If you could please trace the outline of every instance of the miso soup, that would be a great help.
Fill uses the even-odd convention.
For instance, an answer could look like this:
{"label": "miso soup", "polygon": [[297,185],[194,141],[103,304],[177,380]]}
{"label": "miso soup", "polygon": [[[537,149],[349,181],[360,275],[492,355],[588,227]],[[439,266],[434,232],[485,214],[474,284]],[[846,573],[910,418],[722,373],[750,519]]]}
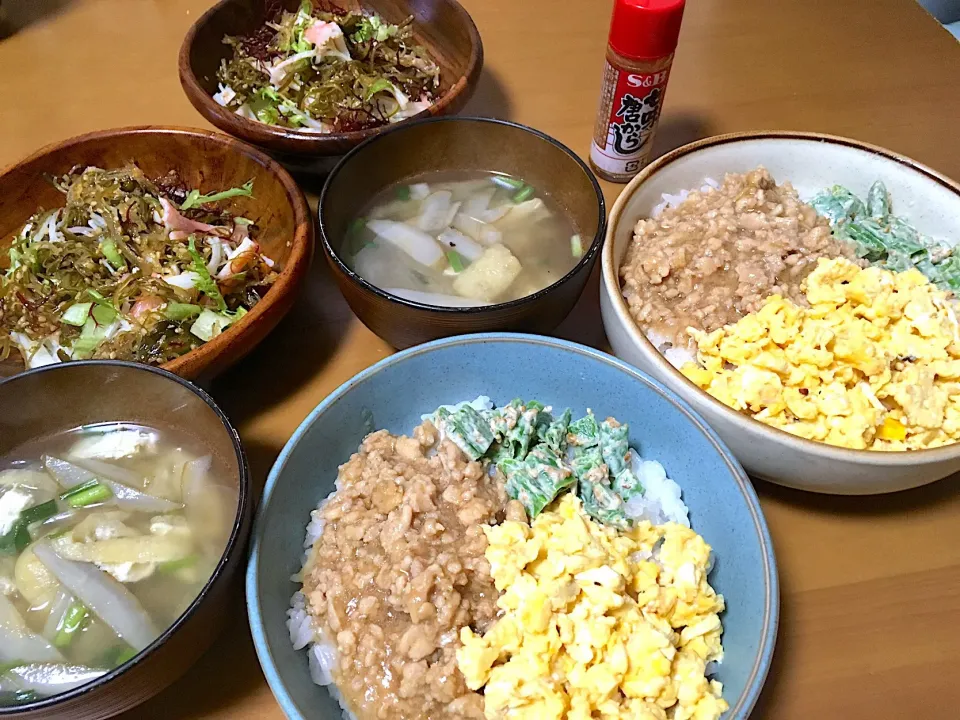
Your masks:
{"label": "miso soup", "polygon": [[82,428],[25,444],[0,460],[0,707],[21,704],[70,690],[100,677],[142,651],[180,617],[204,587],[221,559],[233,527],[239,498],[237,486],[222,476],[211,456],[188,437],[150,427],[113,423]]}
{"label": "miso soup", "polygon": [[516,177],[479,171],[426,174],[380,192],[350,227],[340,252],[347,265],[365,280],[389,293],[408,300],[433,305],[459,307],[480,306],[523,298],[551,285],[572,270],[586,251],[586,244],[563,209],[551,197]]}

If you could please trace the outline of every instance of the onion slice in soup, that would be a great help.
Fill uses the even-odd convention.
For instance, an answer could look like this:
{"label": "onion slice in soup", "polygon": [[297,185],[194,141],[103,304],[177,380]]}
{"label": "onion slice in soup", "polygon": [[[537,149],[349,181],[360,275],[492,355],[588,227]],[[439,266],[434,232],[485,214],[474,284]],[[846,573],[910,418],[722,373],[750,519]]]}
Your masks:
{"label": "onion slice in soup", "polygon": [[61,588],[57,592],[55,599],[50,606],[48,612],[48,616],[43,629],[43,636],[52,641],[56,636],[59,625],[65,614],[73,602],[73,597]]}
{"label": "onion slice in soup", "polygon": [[69,462],[93,474],[96,478],[118,482],[133,488],[143,488],[145,483],[142,475],[117,465],[90,458],[77,458],[71,457]]}
{"label": "onion slice in soup", "polygon": [[428,267],[435,265],[444,257],[443,251],[433,237],[426,233],[405,223],[388,220],[372,219],[367,221],[367,227],[380,237],[401,249],[417,262]]}
{"label": "onion slice in soup", "polygon": [[477,241],[485,245],[492,245],[499,244],[502,239],[502,234],[500,230],[493,226],[461,212],[454,217],[453,227],[457,230]]}
{"label": "onion slice in soup", "polygon": [[82,485],[96,478],[92,472],[61,459],[46,455],[43,458],[43,463],[48,472],[55,477],[58,483],[65,489],[70,489]]}
{"label": "onion slice in soup", "polygon": [[28,663],[22,662],[6,669],[3,674],[12,678],[13,683],[20,689],[50,695],[66,692],[90,682],[106,674],[107,670],[91,668],[86,666],[53,662],[40,662]]}
{"label": "onion slice in soup", "polygon": [[478,259],[484,253],[484,247],[465,235],[451,228],[448,228],[438,235],[438,240],[444,245],[459,253],[464,257],[471,262]]}
{"label": "onion slice in soup", "polygon": [[17,662],[57,662],[63,659],[61,655],[51,643],[28,628],[17,610],[6,596],[0,593],[0,662],[6,663]]}
{"label": "onion slice in soup", "polygon": [[89,609],[108,625],[116,634],[136,651],[144,650],[159,634],[150,617],[136,598],[121,584],[94,565],[63,559],[48,543],[40,542],[33,547],[35,555],[59,581]]}
{"label": "onion slice in soup", "polygon": [[143,479],[136,474],[117,466],[94,460],[71,462],[50,456],[44,456],[44,465],[67,490],[94,480],[101,482],[111,490],[112,498],[106,502],[125,509],[148,512],[168,512],[183,508],[182,504],[147,494],[130,486],[127,482],[134,482],[142,487]]}
{"label": "onion slice in soup", "polygon": [[452,195],[451,191],[437,191],[428,196],[421,205],[421,213],[416,223],[421,230],[430,233],[439,232],[451,222]]}

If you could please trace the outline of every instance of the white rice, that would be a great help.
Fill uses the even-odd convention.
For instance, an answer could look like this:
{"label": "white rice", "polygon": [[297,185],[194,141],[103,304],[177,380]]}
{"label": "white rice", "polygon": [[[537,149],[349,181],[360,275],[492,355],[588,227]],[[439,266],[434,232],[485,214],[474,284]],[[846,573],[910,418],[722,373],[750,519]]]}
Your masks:
{"label": "white rice", "polygon": [[668,477],[663,467],[659,462],[643,459],[638,451],[631,449],[631,468],[644,487],[644,495],[630,498],[625,505],[625,513],[634,520],[647,520],[656,525],[672,521],[690,528],[688,507],[682,502],[680,486]]}
{"label": "white rice", "polygon": [[[343,720],[356,720],[356,716],[348,709],[339,691],[333,681],[332,673],[338,662],[336,646],[332,640],[314,621],[307,609],[307,598],[300,589],[293,594],[287,614],[287,625],[293,649],[298,651],[307,648],[307,656],[310,675],[313,682],[326,688],[330,694],[341,705]],[[323,507],[333,494],[333,491],[310,515],[311,519],[307,526],[304,544],[305,550],[303,564],[305,569],[313,547],[323,533],[325,521],[322,517]],[[291,580],[301,584],[303,570],[298,574]]]}
{"label": "white rice", "polygon": [[[647,338],[668,361],[678,369],[687,363],[696,361],[696,354],[686,349],[674,347],[671,341],[661,334],[645,330],[644,333]],[[661,202],[654,207],[650,216],[656,219],[664,209],[675,207],[684,201],[692,191],[687,189],[682,189],[674,194],[664,192],[661,196]],[[701,194],[720,189],[720,184],[712,178],[705,178],[699,190]]]}
{"label": "white rice", "polygon": [[688,349],[684,348],[675,347],[670,339],[663,335],[654,331],[644,330],[644,333],[647,338],[657,349],[675,368],[679,369],[688,362],[696,362],[696,354]]}
{"label": "white rice", "polygon": [[291,607],[287,612],[287,625],[294,650],[300,650],[313,642],[316,634],[316,629],[306,609],[306,598],[301,591],[296,591],[291,599]]}
{"label": "white rice", "polygon": [[[688,189],[682,189],[675,194],[665,193],[661,194],[661,202],[652,209],[651,217],[656,218],[664,209],[675,207],[684,201],[692,191]],[[720,189],[720,184],[712,178],[705,178],[699,190],[703,194],[711,191]]]}
{"label": "white rice", "polygon": [[322,516],[323,507],[330,498],[330,495],[320,503],[317,509],[311,512],[311,519],[306,528],[306,536],[304,542],[304,548],[303,565],[306,565],[310,555],[313,546],[322,534],[325,526],[325,521]]}
{"label": "white rice", "polygon": [[[689,509],[682,500],[680,486],[668,477],[664,468],[659,462],[643,459],[635,449],[631,448],[631,468],[644,487],[644,495],[632,498],[625,505],[626,515],[635,520],[647,520],[656,526],[668,522],[674,522],[690,528]],[[635,562],[652,560],[659,565],[659,553],[662,539],[651,550],[634,553],[630,558]],[[707,663],[705,673],[708,678],[716,673],[723,658]],[[715,554],[711,551],[705,571],[708,576],[714,567]]]}

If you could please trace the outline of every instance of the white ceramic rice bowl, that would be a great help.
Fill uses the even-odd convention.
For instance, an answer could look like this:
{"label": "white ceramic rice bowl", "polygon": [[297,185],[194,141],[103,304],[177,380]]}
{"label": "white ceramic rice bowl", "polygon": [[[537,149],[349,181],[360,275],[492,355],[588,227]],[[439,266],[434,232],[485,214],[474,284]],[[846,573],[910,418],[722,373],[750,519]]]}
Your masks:
{"label": "white ceramic rice bowl", "polygon": [[924,234],[955,245],[960,239],[960,185],[925,166],[881,148],[848,139],[812,133],[752,132],[718,136],[686,145],[656,160],[627,185],[611,210],[602,257],[601,310],[605,330],[615,355],[657,378],[694,407],[718,433],[752,476],[797,489],[836,494],[878,494],[922,486],[960,471],[960,443],[936,449],[894,453],[840,448],[800,438],[763,424],[724,405],[686,379],[656,349],[633,322],[619,288],[619,268],[637,220],[650,215],[665,193],[674,194],[683,189],[699,187],[707,177],[720,181],[727,172],[743,173],[763,164],[779,183],[790,181],[804,200],[829,185],[840,184],[863,197],[874,180],[883,180],[891,194],[895,214],[905,217]]}

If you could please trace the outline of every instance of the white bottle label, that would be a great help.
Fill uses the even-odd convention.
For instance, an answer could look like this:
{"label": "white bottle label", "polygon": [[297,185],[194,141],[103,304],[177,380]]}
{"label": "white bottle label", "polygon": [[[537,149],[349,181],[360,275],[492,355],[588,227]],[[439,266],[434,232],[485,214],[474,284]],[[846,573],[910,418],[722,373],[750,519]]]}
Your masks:
{"label": "white bottle label", "polygon": [[600,102],[590,156],[595,167],[611,175],[627,179],[637,173],[649,160],[652,150],[653,138],[659,117],[669,73],[669,68],[650,73],[642,73],[619,70],[608,62],[605,67]]}

